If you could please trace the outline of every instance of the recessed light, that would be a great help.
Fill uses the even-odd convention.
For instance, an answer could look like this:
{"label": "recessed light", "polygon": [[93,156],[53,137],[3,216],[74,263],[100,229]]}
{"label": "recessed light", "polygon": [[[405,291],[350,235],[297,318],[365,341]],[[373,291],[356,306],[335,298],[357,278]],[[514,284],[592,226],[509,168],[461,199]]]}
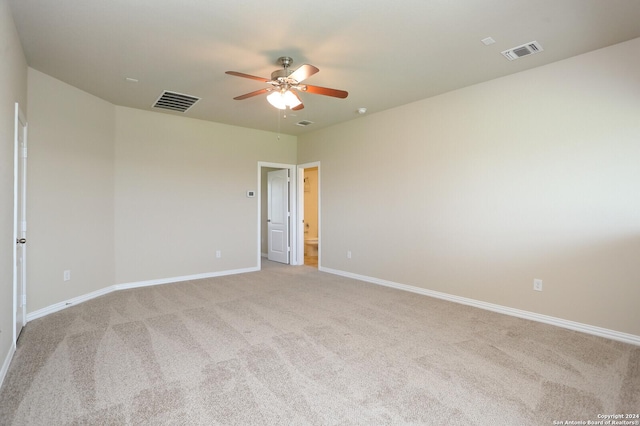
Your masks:
{"label": "recessed light", "polygon": [[367,108],[361,107],[360,109],[359,107],[357,111],[359,115],[360,113],[361,115],[366,113],[367,112]]}
{"label": "recessed light", "polygon": [[140,80],[133,78],[127,77],[124,79],[128,82],[134,83],[138,83],[139,81]]}
{"label": "recessed light", "polygon": [[495,43],[495,40],[491,37],[487,37],[481,40],[484,45],[490,45]]}

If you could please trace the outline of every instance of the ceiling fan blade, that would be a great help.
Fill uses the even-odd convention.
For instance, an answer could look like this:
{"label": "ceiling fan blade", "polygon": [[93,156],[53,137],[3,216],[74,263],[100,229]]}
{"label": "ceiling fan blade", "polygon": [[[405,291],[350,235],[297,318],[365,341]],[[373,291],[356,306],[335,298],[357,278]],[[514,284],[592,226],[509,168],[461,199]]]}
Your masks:
{"label": "ceiling fan blade", "polygon": [[343,99],[348,96],[348,92],[341,90],[309,85],[305,85],[300,89],[303,91],[309,93],[322,95],[334,97]]}
{"label": "ceiling fan blade", "polygon": [[252,97],[267,93],[273,90],[272,88],[266,88],[258,90],[235,97],[234,100],[243,100]]}
{"label": "ceiling fan blade", "polygon": [[256,80],[263,82],[269,82],[270,80],[264,78],[251,75],[234,71],[226,71],[225,73],[229,75],[251,79]]}
{"label": "ceiling fan blade", "polygon": [[291,74],[290,73],[289,78],[293,79],[298,82],[302,82],[302,81],[320,71],[317,67],[308,64],[304,64],[297,69]]}
{"label": "ceiling fan blade", "polygon": [[297,106],[293,108],[290,109],[296,111],[303,109],[304,107],[302,101],[299,96],[295,91],[291,91],[291,92],[300,102],[301,103]]}

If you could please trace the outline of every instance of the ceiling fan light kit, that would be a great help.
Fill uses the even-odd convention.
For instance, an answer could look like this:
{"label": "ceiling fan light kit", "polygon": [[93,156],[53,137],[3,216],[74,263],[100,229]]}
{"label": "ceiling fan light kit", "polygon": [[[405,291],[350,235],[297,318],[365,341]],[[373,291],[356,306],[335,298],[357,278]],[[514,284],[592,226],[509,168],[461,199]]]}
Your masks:
{"label": "ceiling fan light kit", "polygon": [[282,110],[286,109],[288,106],[291,110],[302,104],[301,100],[293,93],[289,90],[283,91],[275,91],[268,95],[267,98],[268,102],[275,107]]}
{"label": "ceiling fan light kit", "polygon": [[309,85],[301,84],[301,82],[319,71],[317,67],[308,64],[304,64],[294,71],[289,70],[290,65],[293,63],[293,59],[289,57],[280,57],[277,62],[284,68],[274,71],[271,75],[271,80],[264,78],[238,72],[234,71],[227,71],[226,74],[255,80],[270,84],[272,86],[266,88],[254,91],[234,98],[236,100],[241,100],[267,93],[270,93],[267,97],[268,102],[276,108],[283,110],[287,108],[294,110],[299,110],[305,107],[296,92],[297,91],[333,97],[343,99],[348,96],[348,92],[341,90]]}

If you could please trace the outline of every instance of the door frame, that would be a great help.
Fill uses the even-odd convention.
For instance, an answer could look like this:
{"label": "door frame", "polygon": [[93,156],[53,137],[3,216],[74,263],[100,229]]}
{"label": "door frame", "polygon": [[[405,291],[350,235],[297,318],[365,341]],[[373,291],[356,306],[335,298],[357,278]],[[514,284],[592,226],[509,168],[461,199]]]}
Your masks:
{"label": "door frame", "polygon": [[321,209],[321,164],[319,160],[315,162],[305,163],[297,166],[297,181],[298,185],[297,190],[297,209],[299,218],[296,236],[297,244],[297,258],[300,259],[300,265],[304,264],[304,224],[302,223],[304,216],[304,169],[317,167],[318,173],[317,191],[318,195],[318,225],[318,268],[320,271],[321,265],[321,258],[322,254],[321,246],[322,242]]}
{"label": "door frame", "polygon": [[[14,131],[14,219],[13,242],[22,236],[22,232],[26,232],[26,173],[28,141],[28,124],[25,115],[16,101],[15,106]],[[26,259],[27,250],[24,244],[22,248],[21,276],[21,282],[18,282],[18,272],[17,265],[18,255],[17,244],[13,243],[13,317],[12,344],[15,348],[16,343],[19,336],[17,331],[18,305],[19,303],[18,298],[20,293],[22,296],[22,315],[21,322],[23,327],[27,324],[26,305]],[[19,126],[23,126],[23,134],[24,148],[22,153],[19,141]],[[18,212],[20,206],[24,212]],[[22,292],[18,291],[20,285]]]}
{"label": "door frame", "polygon": [[298,233],[297,207],[298,181],[296,171],[296,165],[292,164],[267,162],[259,161],[257,167],[257,242],[256,253],[257,251],[256,263],[258,270],[261,269],[261,262],[262,254],[261,247],[262,225],[261,209],[262,203],[262,168],[289,169],[289,209],[290,213],[289,228],[289,245],[290,249],[289,262],[290,265],[299,265],[303,264],[303,258],[298,257],[298,242],[296,237]]}

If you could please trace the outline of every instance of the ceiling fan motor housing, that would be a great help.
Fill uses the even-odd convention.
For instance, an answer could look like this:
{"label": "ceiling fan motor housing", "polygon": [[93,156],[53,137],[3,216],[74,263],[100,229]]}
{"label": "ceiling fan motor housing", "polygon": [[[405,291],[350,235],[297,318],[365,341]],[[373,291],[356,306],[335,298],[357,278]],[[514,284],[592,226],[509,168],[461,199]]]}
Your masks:
{"label": "ceiling fan motor housing", "polygon": [[271,80],[275,82],[275,81],[286,82],[287,77],[293,73],[293,71],[289,69],[290,66],[293,62],[293,58],[284,56],[279,58],[278,58],[277,62],[284,68],[275,71],[271,73]]}
{"label": "ceiling fan motor housing", "polygon": [[288,68],[284,68],[286,69],[277,70],[271,73],[271,77],[272,81],[275,81],[281,79],[285,79],[292,73]]}

